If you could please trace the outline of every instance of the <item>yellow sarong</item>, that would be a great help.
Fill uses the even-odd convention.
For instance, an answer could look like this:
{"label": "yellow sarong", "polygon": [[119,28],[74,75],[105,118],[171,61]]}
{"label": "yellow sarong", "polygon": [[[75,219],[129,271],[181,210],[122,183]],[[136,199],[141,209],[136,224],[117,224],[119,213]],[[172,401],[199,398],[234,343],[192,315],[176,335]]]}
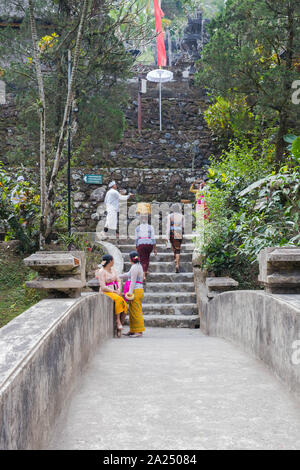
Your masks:
{"label": "yellow sarong", "polygon": [[133,301],[130,302],[129,307],[129,318],[130,332],[133,333],[140,333],[144,331],[145,331],[145,329],[142,308],[142,302],[144,295],[144,290],[140,288],[136,289],[134,289],[134,297]]}
{"label": "yellow sarong", "polygon": [[104,292],[104,294],[108,296],[114,300],[115,306],[115,314],[117,315],[122,313],[123,312],[126,314],[128,310],[128,305],[124,299],[119,294],[115,293],[108,292]]}

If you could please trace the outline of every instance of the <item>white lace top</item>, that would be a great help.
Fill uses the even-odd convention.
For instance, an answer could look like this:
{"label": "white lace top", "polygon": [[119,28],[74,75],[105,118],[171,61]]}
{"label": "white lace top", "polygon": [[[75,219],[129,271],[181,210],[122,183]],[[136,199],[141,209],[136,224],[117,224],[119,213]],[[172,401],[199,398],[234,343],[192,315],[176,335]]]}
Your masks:
{"label": "white lace top", "polygon": [[131,294],[133,293],[134,289],[139,288],[143,288],[143,269],[140,263],[135,263],[137,264],[133,264],[129,272],[118,276],[122,279],[130,280],[131,282],[129,292]]}

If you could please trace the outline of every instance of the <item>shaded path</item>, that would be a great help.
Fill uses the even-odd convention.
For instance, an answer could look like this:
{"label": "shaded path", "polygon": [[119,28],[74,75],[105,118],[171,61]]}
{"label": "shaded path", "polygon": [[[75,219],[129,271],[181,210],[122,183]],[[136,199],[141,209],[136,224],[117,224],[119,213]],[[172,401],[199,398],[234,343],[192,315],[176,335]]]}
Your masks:
{"label": "shaded path", "polygon": [[205,337],[199,330],[148,328],[144,338],[131,338],[113,339],[100,349],[78,384],[68,410],[56,429],[50,449],[148,449],[246,449],[300,449],[300,405],[272,375],[262,363],[251,358],[231,344],[217,338]]}

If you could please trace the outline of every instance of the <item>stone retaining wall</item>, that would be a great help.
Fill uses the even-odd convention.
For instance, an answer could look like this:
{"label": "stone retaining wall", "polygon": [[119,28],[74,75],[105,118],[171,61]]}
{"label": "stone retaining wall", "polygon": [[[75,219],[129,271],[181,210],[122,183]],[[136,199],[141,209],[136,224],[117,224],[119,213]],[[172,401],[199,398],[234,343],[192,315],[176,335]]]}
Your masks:
{"label": "stone retaining wall", "polygon": [[[137,102],[133,101],[128,108],[126,115],[127,128],[121,141],[113,147],[112,152],[105,152],[92,146],[88,151],[81,151],[79,159],[81,164],[98,165],[104,167],[108,167],[168,168],[191,168],[193,159],[194,168],[200,169],[209,165],[209,157],[217,151],[213,145],[212,137],[203,118],[203,111],[207,105],[201,100],[178,100],[171,98],[163,100],[163,132],[159,131],[158,103],[156,99],[146,98],[143,102],[143,129],[140,134],[137,129]],[[17,112],[10,98],[6,105],[0,106],[0,159],[6,163],[7,154],[18,152],[28,152],[32,145],[30,138],[25,139],[17,127]],[[38,162],[38,151],[36,147],[34,152]],[[78,143],[75,136],[75,148]]]}
{"label": "stone retaining wall", "polygon": [[76,380],[97,348],[108,338],[113,337],[113,302],[107,296],[97,294],[75,299],[54,300],[43,300],[13,320],[0,330],[0,449],[40,449],[48,443],[55,423],[71,393]]}
{"label": "stone retaining wall", "polygon": [[[200,130],[195,130],[191,128],[188,130],[172,130],[161,132],[158,130],[145,130],[140,133],[136,130],[130,130],[126,131],[121,141],[107,157],[103,160],[103,164],[115,166],[145,168],[164,168],[173,169],[177,168],[179,171],[193,167],[198,170],[208,168],[209,164],[209,159],[214,152],[211,144],[212,138],[208,131],[199,125]],[[185,124],[189,125],[188,117]]]}
{"label": "stone retaining wall", "polygon": [[[173,168],[191,168],[193,159],[194,168],[201,169],[209,164],[209,157],[218,152],[204,118],[204,112],[210,102],[202,88],[194,83],[193,74],[187,80],[182,76],[183,68],[171,67],[174,74],[174,80],[163,85],[162,96],[162,110],[163,132],[159,131],[159,113],[158,92],[157,83],[147,82],[147,93],[142,95],[142,133],[137,131],[138,108],[138,80],[130,80],[127,85],[129,98],[128,106],[123,109],[126,123],[126,129],[120,142],[109,146],[109,150],[104,150],[91,140],[89,145],[81,145],[86,136],[81,134],[80,128],[73,136],[73,151],[80,146],[80,153],[77,157],[79,164],[104,167]],[[38,147],[31,142],[31,137],[26,133],[26,139],[17,125],[18,117],[18,111],[14,104],[15,96],[8,92],[6,105],[0,105],[0,159],[6,164],[11,161],[18,161],[22,159],[21,154],[30,154],[38,160]],[[142,78],[146,78],[145,71]]]}
{"label": "stone retaining wall", "polygon": [[[177,169],[150,169],[128,168],[101,168],[96,166],[89,169],[72,168],[72,190],[73,206],[72,223],[76,231],[95,231],[97,223],[95,216],[98,205],[103,202],[108,184],[112,179],[116,180],[119,187],[135,194],[135,198],[130,199],[130,203],[159,201],[160,202],[171,202],[176,201],[180,202],[181,199],[188,199],[194,202],[194,194],[189,192],[190,186],[194,179],[203,176],[202,170],[194,171],[187,169],[175,170]],[[87,184],[83,181],[83,177],[86,173],[103,175],[103,186]],[[32,182],[38,185],[39,175],[37,169],[22,169],[26,181]],[[57,184],[57,198],[60,202],[66,194],[67,183],[66,177]],[[9,168],[7,170],[12,177],[18,172],[19,168]]]}

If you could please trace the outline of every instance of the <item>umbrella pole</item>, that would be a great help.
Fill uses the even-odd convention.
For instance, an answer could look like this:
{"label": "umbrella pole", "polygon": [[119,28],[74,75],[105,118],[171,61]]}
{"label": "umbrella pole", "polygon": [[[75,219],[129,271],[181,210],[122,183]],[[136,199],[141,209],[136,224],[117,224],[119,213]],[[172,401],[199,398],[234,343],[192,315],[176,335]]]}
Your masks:
{"label": "umbrella pole", "polygon": [[162,131],[162,91],[161,80],[159,83],[159,106],[160,122],[160,131]]}

